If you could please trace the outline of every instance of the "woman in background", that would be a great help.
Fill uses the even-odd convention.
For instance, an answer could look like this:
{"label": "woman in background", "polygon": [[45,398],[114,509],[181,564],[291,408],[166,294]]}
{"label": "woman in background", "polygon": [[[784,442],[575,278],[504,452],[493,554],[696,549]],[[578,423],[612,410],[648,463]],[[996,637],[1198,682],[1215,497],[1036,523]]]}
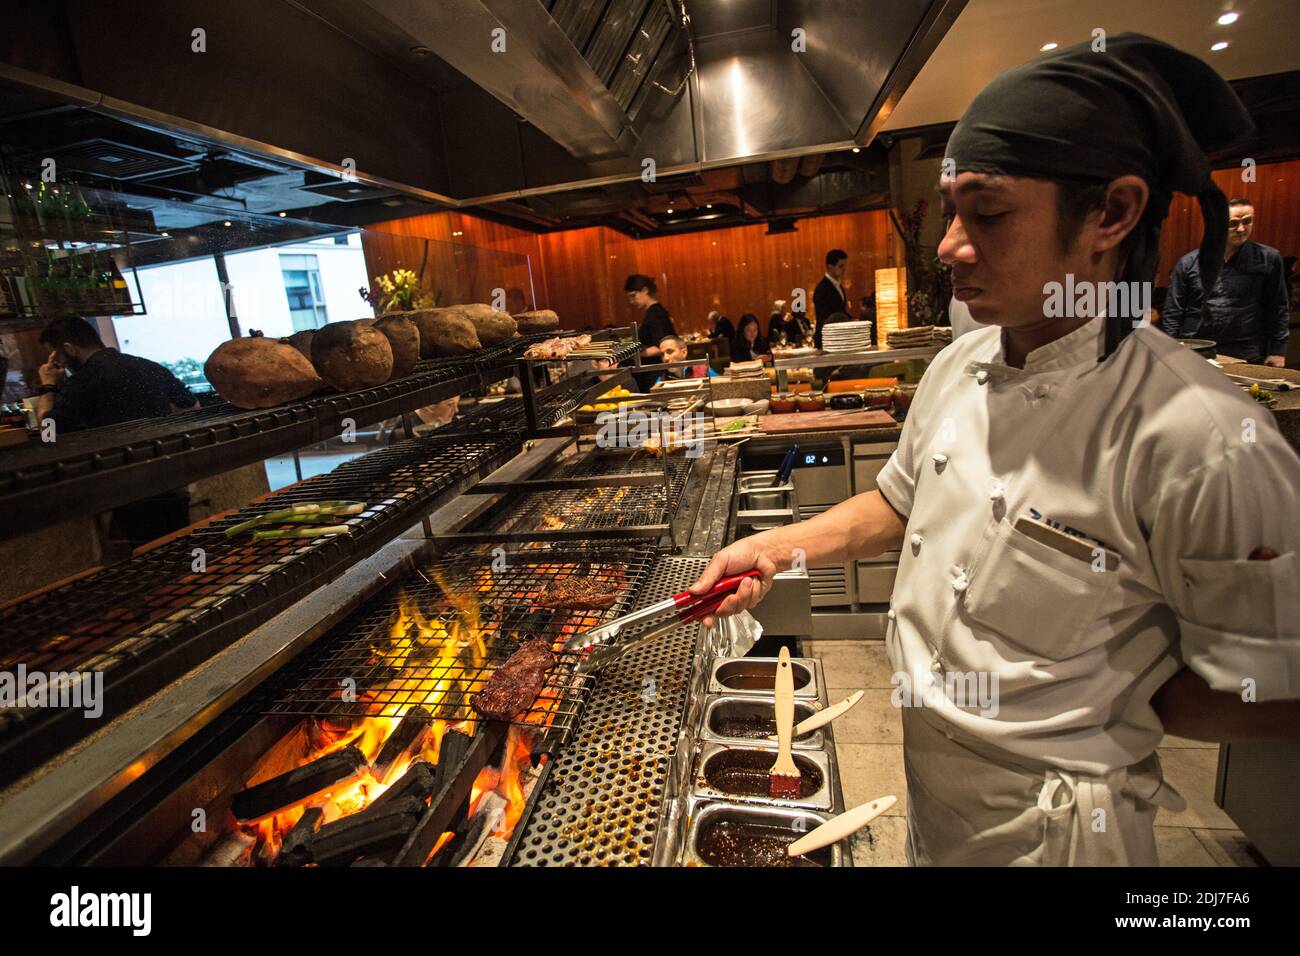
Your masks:
{"label": "woman in background", "polygon": [[765,360],[770,357],[768,342],[761,334],[757,318],[752,313],[741,316],[737,333],[731,347],[731,356],[733,363],[756,360]]}

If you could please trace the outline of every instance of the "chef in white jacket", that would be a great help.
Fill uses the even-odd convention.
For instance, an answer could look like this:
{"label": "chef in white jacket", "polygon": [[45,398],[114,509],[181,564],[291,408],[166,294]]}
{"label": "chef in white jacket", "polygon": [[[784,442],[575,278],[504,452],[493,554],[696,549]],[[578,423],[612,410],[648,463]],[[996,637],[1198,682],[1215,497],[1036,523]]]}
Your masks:
{"label": "chef in white jacket", "polygon": [[904,727],[910,861],[917,864],[1156,864],[1153,823],[1156,806],[1179,807],[1182,800],[1162,779],[1155,749],[1165,731],[1212,741],[1300,735],[1300,462],[1266,411],[1202,359],[1145,324],[1144,283],[1154,276],[1159,229],[1174,189],[1197,195],[1207,222],[1201,268],[1221,263],[1226,201],[1210,180],[1204,150],[1223,148],[1250,131],[1249,119],[1229,87],[1203,62],[1144,36],[1112,38],[1103,56],[1082,44],[1007,72],[977,97],[951,136],[941,194],[950,225],[938,252],[952,268],[955,294],[986,327],[963,336],[939,354],[922,379],[895,452],[877,479],[880,490],[854,497],[814,519],[743,539],[717,554],[692,590],[754,566],[764,573],[719,607],[722,616],[757,604],[777,570],[902,550],[885,639]]}

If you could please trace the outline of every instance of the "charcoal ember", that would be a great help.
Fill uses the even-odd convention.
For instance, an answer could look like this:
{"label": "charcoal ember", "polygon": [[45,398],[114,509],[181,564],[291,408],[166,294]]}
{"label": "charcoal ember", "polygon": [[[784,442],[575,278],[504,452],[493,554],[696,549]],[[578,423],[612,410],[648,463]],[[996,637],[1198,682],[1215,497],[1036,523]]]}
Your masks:
{"label": "charcoal ember", "polygon": [[622,592],[608,583],[587,578],[570,577],[550,584],[537,597],[536,604],[543,607],[565,610],[606,610],[614,606]]}
{"label": "charcoal ember", "polygon": [[404,797],[378,808],[374,806],[321,827],[310,841],[311,861],[322,866],[347,866],[363,856],[398,850],[419,821],[425,810],[425,801],[417,797]]}
{"label": "charcoal ember", "polygon": [[236,830],[222,837],[211,850],[201,865],[205,867],[220,867],[249,866],[257,839],[256,835],[246,833],[241,830]]}
{"label": "charcoal ember", "polygon": [[476,712],[490,719],[510,721],[531,707],[544,686],[546,674],[557,661],[545,639],[535,639],[524,644],[504,663],[495,671],[482,691],[474,695],[471,702]]}
{"label": "charcoal ember", "polygon": [[322,807],[311,807],[306,810],[285,837],[276,861],[276,866],[301,866],[311,861],[310,844],[325,813]]}
{"label": "charcoal ember", "polygon": [[447,731],[441,740],[434,782],[434,794],[442,789],[452,778],[463,762],[470,748],[473,737],[458,731]]}
{"label": "charcoal ember", "polygon": [[349,746],[237,793],[232,800],[231,809],[236,819],[242,823],[261,819],[306,801],[360,776],[366,770],[367,762],[360,750],[354,746]]}
{"label": "charcoal ember", "polygon": [[417,797],[426,801],[432,796],[436,788],[438,777],[435,766],[421,759],[412,763],[405,773],[391,786],[371,803],[367,809],[382,807],[404,797]]}
{"label": "charcoal ember", "polygon": [[375,778],[384,783],[398,761],[408,753],[416,751],[421,747],[431,728],[432,715],[422,707],[416,705],[404,715],[385,741],[372,765]]}

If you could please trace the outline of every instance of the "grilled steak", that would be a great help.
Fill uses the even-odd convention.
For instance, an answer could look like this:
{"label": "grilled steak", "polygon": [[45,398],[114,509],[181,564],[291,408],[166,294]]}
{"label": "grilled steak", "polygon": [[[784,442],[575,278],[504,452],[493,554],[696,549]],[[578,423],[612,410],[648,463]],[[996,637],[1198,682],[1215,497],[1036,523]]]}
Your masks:
{"label": "grilled steak", "polygon": [[547,641],[539,638],[526,642],[503,664],[494,672],[484,689],[473,696],[471,703],[477,713],[489,719],[511,720],[531,707],[544,686],[546,673],[557,661]]}
{"label": "grilled steak", "polygon": [[541,592],[536,600],[537,605],[541,607],[569,610],[605,610],[611,608],[618,600],[621,593],[608,583],[589,579],[568,578],[551,584]]}

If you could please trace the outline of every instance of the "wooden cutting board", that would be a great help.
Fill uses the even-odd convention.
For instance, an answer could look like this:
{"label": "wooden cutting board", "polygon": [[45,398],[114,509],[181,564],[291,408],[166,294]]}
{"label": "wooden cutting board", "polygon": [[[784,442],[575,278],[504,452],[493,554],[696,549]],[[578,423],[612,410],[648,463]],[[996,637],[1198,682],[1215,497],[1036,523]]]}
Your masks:
{"label": "wooden cutting board", "polygon": [[761,432],[772,434],[845,430],[852,430],[874,427],[890,427],[898,425],[896,421],[888,412],[877,409],[777,414],[769,414],[758,419]]}

